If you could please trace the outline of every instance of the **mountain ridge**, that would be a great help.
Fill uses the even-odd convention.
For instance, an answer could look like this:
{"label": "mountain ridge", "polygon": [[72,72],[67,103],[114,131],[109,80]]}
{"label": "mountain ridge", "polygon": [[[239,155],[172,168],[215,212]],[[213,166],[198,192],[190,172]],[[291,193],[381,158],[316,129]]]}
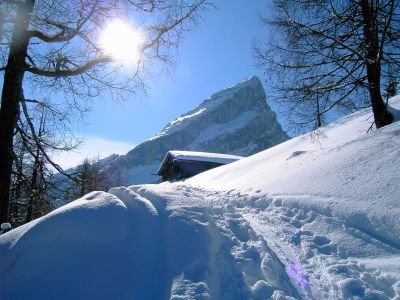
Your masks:
{"label": "mountain ridge", "polygon": [[287,140],[288,136],[282,129],[274,113],[267,103],[264,89],[259,78],[252,76],[236,84],[215,93],[203,101],[195,108],[179,116],[166,125],[158,134],[138,145],[126,154],[114,159],[108,164],[104,166],[111,173],[117,169],[121,170],[123,183],[127,185],[153,182],[158,179],[150,174],[156,173],[158,166],[164,157],[166,152],[170,150],[181,150],[215,152],[245,156],[253,154]]}

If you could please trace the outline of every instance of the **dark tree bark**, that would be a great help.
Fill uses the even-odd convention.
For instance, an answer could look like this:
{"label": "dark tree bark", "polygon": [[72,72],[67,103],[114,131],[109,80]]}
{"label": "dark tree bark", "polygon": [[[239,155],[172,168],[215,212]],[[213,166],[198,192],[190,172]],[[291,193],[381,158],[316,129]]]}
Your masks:
{"label": "dark tree bark", "polygon": [[322,119],[320,106],[320,102],[319,95],[317,95],[317,111],[316,113],[317,123],[316,127],[319,128],[322,126]]}
{"label": "dark tree bark", "polygon": [[24,75],[25,59],[29,42],[29,38],[26,33],[34,6],[35,0],[30,0],[23,3],[19,4],[17,11],[16,22],[13,31],[13,35],[4,76],[4,81],[2,93],[2,99],[0,113],[0,223],[7,222],[10,198],[10,181],[12,169],[13,137],[16,124],[19,113],[19,102],[23,93],[23,79]]}
{"label": "dark tree bark", "polygon": [[29,199],[27,209],[27,213],[25,223],[29,222],[33,219],[33,215],[34,207],[36,201],[39,197],[38,188],[38,173],[40,161],[40,154],[39,150],[37,150],[35,160],[33,165],[31,179],[29,195]]}
{"label": "dark tree bark", "polygon": [[368,0],[361,0],[360,4],[364,21],[363,25],[366,50],[366,62],[368,86],[375,123],[377,128],[382,127],[391,123],[393,119],[392,114],[387,109],[381,93],[381,76],[380,49],[377,24],[375,14],[377,13],[371,5],[370,5]]}

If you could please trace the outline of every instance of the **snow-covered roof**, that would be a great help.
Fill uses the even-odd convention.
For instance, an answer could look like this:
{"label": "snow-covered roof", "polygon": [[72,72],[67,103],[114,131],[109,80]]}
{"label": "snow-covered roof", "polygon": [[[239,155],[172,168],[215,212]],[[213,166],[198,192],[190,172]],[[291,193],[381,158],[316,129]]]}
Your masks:
{"label": "snow-covered roof", "polygon": [[228,154],[206,152],[186,151],[176,150],[168,151],[161,163],[159,170],[158,168],[158,173],[162,172],[165,167],[165,165],[169,160],[174,159],[185,160],[206,162],[224,165],[227,165],[244,157],[240,156]]}
{"label": "snow-covered roof", "polygon": [[244,157],[239,156],[226,154],[206,152],[185,151],[177,150],[172,150],[167,152],[158,170],[159,175],[163,173],[167,167],[169,162],[175,159],[180,160],[193,161],[213,163],[218,164],[225,165],[234,162]]}
{"label": "snow-covered roof", "polygon": [[185,151],[177,150],[172,150],[167,152],[157,172],[160,176],[167,168],[169,162],[175,159],[180,160],[192,161],[212,163],[216,164],[225,165],[234,162],[244,157],[239,156],[226,154],[206,152]]}
{"label": "snow-covered roof", "polygon": [[[198,165],[204,165],[200,169],[188,171],[189,170],[183,171],[186,175],[183,177],[190,177],[205,171],[211,168],[223,165],[230,164],[244,157],[239,156],[226,154],[205,152],[184,151],[176,150],[172,150],[168,151],[160,165],[160,166],[157,172],[158,175],[164,177],[166,173],[167,173],[171,166],[175,165],[174,161],[184,161],[197,164]],[[207,164],[209,167],[204,168]]]}
{"label": "snow-covered roof", "polygon": [[184,151],[172,150],[167,153],[167,155],[169,154],[175,159],[185,160],[200,161],[216,163],[221,164],[229,164],[242,158],[244,157],[233,155],[216,153],[204,152]]}

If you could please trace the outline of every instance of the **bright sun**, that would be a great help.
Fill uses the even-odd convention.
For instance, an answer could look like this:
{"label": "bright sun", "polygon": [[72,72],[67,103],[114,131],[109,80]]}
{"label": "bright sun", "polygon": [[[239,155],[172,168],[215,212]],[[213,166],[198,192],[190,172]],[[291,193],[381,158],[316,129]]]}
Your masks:
{"label": "bright sun", "polygon": [[137,63],[140,57],[141,51],[142,46],[145,40],[143,32],[139,30],[135,30],[128,24],[119,19],[115,19],[106,26],[100,37],[100,46],[105,54],[112,56],[115,60],[120,61],[124,63]]}

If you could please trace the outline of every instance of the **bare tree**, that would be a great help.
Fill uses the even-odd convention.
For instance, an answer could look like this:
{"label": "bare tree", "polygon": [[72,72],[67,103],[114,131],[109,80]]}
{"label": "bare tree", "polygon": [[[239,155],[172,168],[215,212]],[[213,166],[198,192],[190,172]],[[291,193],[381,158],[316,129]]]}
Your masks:
{"label": "bare tree", "polygon": [[69,170],[70,178],[61,177],[59,173],[52,177],[51,180],[52,185],[45,195],[52,200],[51,201],[58,206],[77,199],[92,191],[107,191],[112,187],[123,185],[123,182],[120,169],[116,169],[110,170],[107,166],[106,159],[102,159],[98,156],[91,158],[85,158],[80,165]]}
{"label": "bare tree", "polygon": [[71,196],[71,200],[81,197],[88,193],[92,191],[107,191],[111,186],[114,182],[112,177],[103,169],[101,165],[101,161],[98,156],[93,158],[85,158],[81,164],[76,168],[75,173],[76,182],[72,182],[71,189],[72,189]]}
{"label": "bare tree", "polygon": [[92,177],[97,175],[95,175],[91,170],[91,162],[87,159],[86,158],[78,168],[77,177],[78,177],[79,189],[79,197],[81,197],[85,194],[90,191],[88,186],[92,185]]}
{"label": "bare tree", "polygon": [[[351,111],[364,107],[372,106],[375,124],[377,128],[384,126],[392,122],[392,117],[382,96],[382,91],[388,80],[389,70],[397,74],[400,66],[400,0],[363,0],[351,1],[329,0],[303,0],[297,1],[273,0],[273,14],[261,19],[272,33],[269,40],[263,45],[255,45],[255,53],[258,63],[270,80],[267,84],[274,93],[272,98],[281,103],[290,115],[307,129],[315,123],[322,124],[319,119],[333,109],[343,109]],[[317,111],[309,108],[318,107]]]}
{"label": "bare tree", "polygon": [[[51,203],[52,195],[48,192],[50,188],[54,191],[56,187],[60,190],[59,183],[53,179],[58,167],[50,158],[53,154],[60,151],[69,151],[75,148],[78,144],[73,135],[65,129],[67,115],[63,111],[52,109],[43,101],[26,100],[21,102],[22,112],[19,116],[15,132],[14,153],[13,157],[14,161],[14,166],[12,171],[11,190],[11,216],[10,221],[16,226],[23,224],[48,212],[53,207]],[[73,179],[72,174],[65,174]]]}
{"label": "bare tree", "polygon": [[[0,113],[0,223],[7,221],[8,215],[13,155],[13,137],[17,126],[21,105],[26,104],[23,87],[31,93],[37,93],[56,96],[62,94],[65,102],[79,112],[86,110],[86,103],[81,100],[100,95],[108,95],[113,97],[132,94],[145,86],[144,77],[149,67],[155,62],[160,62],[167,67],[173,62],[175,48],[179,45],[183,33],[191,29],[201,11],[209,5],[205,0],[71,0],[51,0],[45,1],[25,0],[0,0],[0,24],[1,28],[0,53],[0,70],[4,75]],[[146,37],[145,41],[140,50],[141,56],[134,70],[121,74],[121,65],[114,63],[110,55],[104,54],[98,43],[99,33],[112,18],[134,18]],[[48,160],[49,156],[38,142],[39,152]],[[48,107],[61,104],[53,101]],[[59,101],[59,97],[48,97]]]}

